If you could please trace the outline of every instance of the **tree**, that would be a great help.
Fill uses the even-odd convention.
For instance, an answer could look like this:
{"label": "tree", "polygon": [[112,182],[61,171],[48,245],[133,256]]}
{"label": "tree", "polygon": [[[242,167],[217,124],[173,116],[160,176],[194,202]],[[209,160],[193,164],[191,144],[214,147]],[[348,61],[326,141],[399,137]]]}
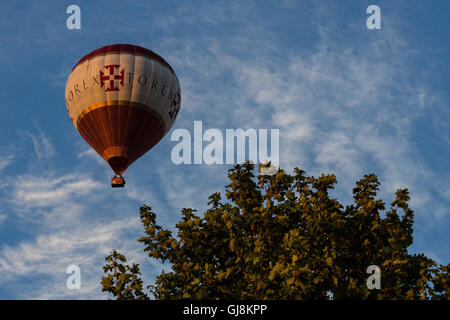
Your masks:
{"label": "tree", "polygon": [[[344,206],[329,195],[336,182],[335,175],[323,175],[317,178],[305,176],[305,172],[296,168],[291,176],[280,169],[274,176],[254,175],[254,166],[248,162],[229,170],[230,183],[226,188],[226,200],[222,201],[221,193],[214,193],[209,198],[209,208],[201,218],[193,209],[182,209],[182,220],[176,226],[178,233],[177,237],[156,223],[156,215],[146,204],[140,208],[140,217],[145,229],[145,235],[138,240],[151,258],[171,263],[171,271],[161,271],[154,284],[147,287],[156,299],[397,299],[450,299],[449,265],[440,267],[431,259],[422,254],[409,254],[407,249],[413,242],[413,211],[408,207],[409,195],[407,189],[396,190],[395,198],[387,212],[382,200],[375,198],[380,184],[374,174],[367,175],[357,183],[353,191],[354,204]],[[104,268],[103,290],[111,293],[118,299],[149,298],[142,290],[139,267],[123,265],[126,258],[115,251],[105,259],[109,262]],[[365,282],[369,276],[366,272],[369,265],[377,265],[381,270],[381,288],[370,290]]]}

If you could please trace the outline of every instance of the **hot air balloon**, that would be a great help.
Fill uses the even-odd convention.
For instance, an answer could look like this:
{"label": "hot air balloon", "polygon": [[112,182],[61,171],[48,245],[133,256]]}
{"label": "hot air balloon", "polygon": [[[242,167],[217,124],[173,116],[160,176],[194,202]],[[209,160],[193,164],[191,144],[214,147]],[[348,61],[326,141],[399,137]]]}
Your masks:
{"label": "hot air balloon", "polygon": [[115,174],[111,181],[112,187],[123,187],[125,183],[122,175],[130,165],[159,142],[171,128],[178,114],[181,104],[181,93],[179,81],[173,69],[161,56],[150,50],[139,46],[127,44],[106,45],[82,57],[74,67],[68,78],[65,91],[66,104],[70,118],[78,132],[86,141],[110,166]]}

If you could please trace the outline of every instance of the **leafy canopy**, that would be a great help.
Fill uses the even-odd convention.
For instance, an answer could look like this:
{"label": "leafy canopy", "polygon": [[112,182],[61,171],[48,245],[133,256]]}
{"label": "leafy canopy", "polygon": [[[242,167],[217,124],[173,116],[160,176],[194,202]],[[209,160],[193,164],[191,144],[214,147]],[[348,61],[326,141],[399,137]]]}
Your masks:
{"label": "leafy canopy", "polygon": [[[177,237],[156,223],[156,215],[146,204],[140,208],[140,217],[146,233],[139,239],[149,257],[170,263],[172,269],[168,272],[163,270],[154,283],[146,287],[156,299],[388,299],[450,299],[449,266],[438,265],[431,259],[422,254],[409,254],[407,249],[413,243],[413,211],[408,207],[409,194],[407,189],[396,190],[395,199],[387,211],[382,200],[376,198],[380,183],[374,174],[367,175],[357,183],[353,191],[354,204],[345,206],[329,195],[336,182],[335,175],[323,175],[317,178],[305,176],[305,172],[296,168],[292,176],[281,170],[272,176],[254,174],[254,166],[248,162],[229,170],[230,184],[226,187],[225,202],[219,192],[209,196],[209,208],[201,218],[193,209],[183,209],[181,219],[177,225]],[[144,291],[138,264],[126,265],[127,259],[116,251],[106,258],[105,275],[102,280],[103,289],[118,299],[149,299]],[[366,271],[371,264],[381,268],[381,289],[368,289],[366,282],[369,275]]]}

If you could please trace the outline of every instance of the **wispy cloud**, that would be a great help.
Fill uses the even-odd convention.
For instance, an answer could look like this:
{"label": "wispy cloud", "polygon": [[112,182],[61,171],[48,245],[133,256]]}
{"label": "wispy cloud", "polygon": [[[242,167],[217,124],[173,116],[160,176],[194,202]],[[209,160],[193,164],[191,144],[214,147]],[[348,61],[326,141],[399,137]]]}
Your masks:
{"label": "wispy cloud", "polygon": [[[393,26],[399,17],[386,15],[383,20],[392,27],[384,29],[381,36],[366,36],[363,25],[348,21],[345,33],[331,20],[324,24],[322,15],[326,12],[322,2],[314,6],[318,14],[310,28],[317,30],[317,40],[305,50],[287,51],[282,55],[266,54],[280,52],[267,29],[268,38],[257,37],[259,29],[240,34],[222,35],[220,42],[197,34],[182,44],[176,43],[178,50],[170,51],[171,59],[182,71],[183,104],[181,113],[184,117],[175,126],[189,128],[194,120],[203,120],[209,127],[280,128],[280,161],[283,168],[301,167],[314,174],[328,172],[337,174],[340,192],[350,201],[353,183],[367,173],[376,173],[382,182],[382,197],[391,197],[396,188],[409,188],[413,195],[412,205],[418,214],[433,217],[427,221],[438,221],[449,214],[445,204],[439,205],[430,214],[429,206],[436,203],[433,195],[449,188],[448,181],[436,186],[433,182],[440,174],[431,170],[416,145],[417,121],[427,114],[440,121],[445,104],[440,93],[427,85],[426,77],[411,82],[413,72],[421,72],[413,65],[418,53],[398,29]],[[242,42],[249,49],[242,55]],[[352,42],[347,41],[345,34],[352,34]],[[204,172],[204,167],[196,170]]]}
{"label": "wispy cloud", "polygon": [[55,151],[54,147],[50,140],[50,138],[45,135],[44,132],[40,131],[38,135],[34,135],[28,132],[25,133],[31,138],[33,145],[34,151],[39,161],[44,160],[42,159],[47,159],[54,155]]}
{"label": "wispy cloud", "polygon": [[[111,250],[112,245],[122,247],[117,240],[123,236],[123,232],[138,225],[137,216],[133,219],[126,218],[108,223],[93,223],[76,226],[48,234],[41,234],[32,242],[23,242],[15,246],[2,246],[0,253],[0,282],[4,285],[11,281],[32,275],[34,278],[46,280],[45,289],[27,293],[18,290],[20,295],[29,298],[58,298],[83,296],[93,298],[98,298],[102,296],[100,286],[102,260]],[[68,276],[65,272],[66,267],[73,264],[79,265],[82,272],[82,290],[71,291],[65,287],[65,280]]]}
{"label": "wispy cloud", "polygon": [[[439,92],[430,87],[414,63],[417,53],[411,47],[406,36],[395,28],[384,28],[381,32],[369,34],[362,32],[361,19],[347,20],[344,28],[336,13],[340,5],[333,3],[333,11],[321,1],[309,1],[303,8],[285,0],[286,10],[272,4],[265,11],[256,3],[179,5],[169,12],[148,7],[147,2],[139,1],[131,5],[116,5],[114,11],[97,10],[99,5],[83,6],[97,22],[98,28],[85,28],[79,42],[59,29],[50,20],[39,30],[30,29],[33,19],[7,16],[0,25],[5,26],[20,18],[19,33],[0,35],[8,50],[0,53],[5,58],[38,44],[47,53],[65,49],[67,56],[44,76],[60,88],[75,59],[85,50],[95,49],[99,33],[106,42],[126,40],[154,49],[173,65],[181,82],[183,103],[175,128],[192,128],[193,120],[202,120],[205,128],[280,128],[281,168],[303,167],[309,174],[336,173],[339,182],[337,191],[348,200],[355,181],[367,173],[376,172],[382,183],[382,198],[388,201],[396,188],[408,187],[412,192],[412,205],[424,222],[418,229],[433,228],[449,216],[450,188],[446,172],[429,166],[415,141],[415,133],[422,128],[416,122],[429,123],[425,130],[434,130],[440,146],[449,144],[448,103]],[[124,190],[111,190],[104,180],[98,182],[97,175],[109,176],[110,171],[106,163],[93,151],[80,143],[72,156],[84,170],[50,169],[9,174],[7,170],[1,171],[9,188],[1,188],[1,201],[12,211],[0,216],[2,228],[9,222],[9,215],[20,218],[22,230],[27,230],[27,240],[15,239],[0,248],[0,286],[12,289],[11,297],[40,298],[103,298],[99,284],[104,256],[115,247],[133,260],[145,263],[145,275],[155,275],[163,266],[148,259],[135,240],[142,230],[137,218],[138,206],[143,203],[150,204],[158,215],[158,222],[172,229],[185,206],[205,210],[208,195],[224,189],[227,165],[206,165],[176,166],[169,161],[172,144],[167,137],[148,154],[135,163],[126,173],[127,185]],[[51,163],[58,150],[57,140],[38,128],[25,131],[32,143],[32,151],[25,157]],[[65,268],[71,264],[79,264],[82,270],[82,291],[65,289]],[[123,26],[117,26],[117,7],[140,17]],[[0,156],[0,170],[6,168],[20,157]],[[93,160],[105,171],[85,170]],[[274,9],[289,17],[286,22],[277,20]],[[33,14],[40,17],[44,7],[33,5]],[[395,22],[389,14],[383,14],[386,26]],[[138,29],[158,30],[147,34],[135,33]],[[42,32],[50,37],[35,37]],[[429,249],[437,256],[442,252]],[[26,37],[28,28],[33,31]]]}
{"label": "wispy cloud", "polygon": [[[20,217],[22,227],[29,230],[32,240],[20,241],[16,244],[2,245],[0,249],[0,283],[2,287],[11,289],[19,297],[27,299],[52,299],[105,298],[101,291],[100,281],[103,273],[102,268],[105,256],[114,248],[121,250],[132,260],[141,263],[147,272],[153,276],[163,267],[160,263],[145,259],[146,254],[142,250],[136,240],[142,228],[137,215],[138,207],[129,204],[121,207],[122,201],[111,198],[104,192],[100,192],[104,186],[82,173],[60,174],[52,173],[47,176],[43,174],[24,174],[15,178],[6,202],[13,209],[12,214]],[[65,273],[66,268],[73,264],[80,266],[82,274],[82,290],[70,290],[66,288],[65,281],[69,275]],[[31,276],[35,287],[38,282],[39,287],[29,291],[27,281]],[[125,195],[122,200],[126,202],[131,198]],[[24,285],[18,286],[14,283],[25,281]]]}
{"label": "wispy cloud", "polygon": [[61,221],[60,217],[63,216],[67,219],[74,219],[82,213],[84,207],[96,200],[95,193],[100,187],[99,183],[84,175],[76,173],[61,175],[56,175],[56,173],[46,172],[42,174],[28,174],[20,175],[12,179],[10,177],[11,185],[11,189],[6,202],[10,204],[14,210],[16,214],[20,215],[23,219],[30,220],[46,221],[51,227],[59,226]]}
{"label": "wispy cloud", "polygon": [[12,163],[15,157],[12,155],[7,155],[5,156],[0,156],[0,171],[2,170]]}
{"label": "wispy cloud", "polygon": [[74,174],[71,174],[53,178],[49,178],[38,176],[27,175],[18,177],[13,186],[12,201],[17,204],[21,204],[26,206],[39,207],[53,206],[66,203],[69,198],[73,199],[77,197],[87,195],[100,186],[100,184],[89,178],[84,178]]}

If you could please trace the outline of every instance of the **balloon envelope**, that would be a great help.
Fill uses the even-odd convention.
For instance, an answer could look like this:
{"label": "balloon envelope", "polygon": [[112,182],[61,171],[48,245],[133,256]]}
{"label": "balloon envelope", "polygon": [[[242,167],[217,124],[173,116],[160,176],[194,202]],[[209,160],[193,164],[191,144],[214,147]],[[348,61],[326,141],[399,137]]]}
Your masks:
{"label": "balloon envelope", "polygon": [[164,59],[152,51],[142,47],[126,44],[115,44],[102,47],[85,56],[76,64],[68,78],[65,93],[66,102],[69,115],[76,129],[87,142],[111,167],[116,174],[121,174],[136,160],[160,141],[173,125],[181,105],[181,94],[180,85],[173,69]]}

